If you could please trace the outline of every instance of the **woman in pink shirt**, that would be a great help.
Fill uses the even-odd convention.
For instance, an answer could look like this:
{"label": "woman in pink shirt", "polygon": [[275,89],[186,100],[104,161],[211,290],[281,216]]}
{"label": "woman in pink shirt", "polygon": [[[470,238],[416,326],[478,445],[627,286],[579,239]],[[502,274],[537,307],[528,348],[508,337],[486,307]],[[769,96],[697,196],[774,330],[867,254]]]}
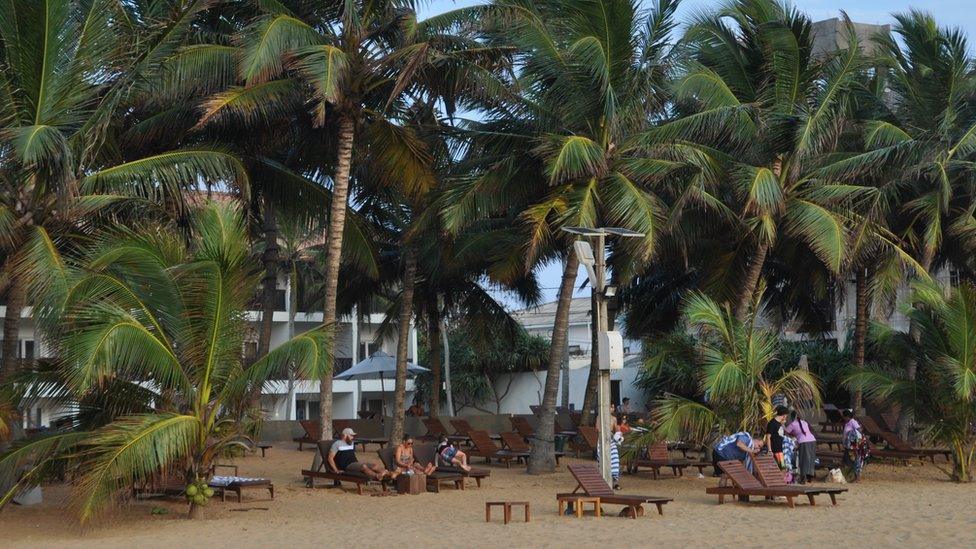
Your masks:
{"label": "woman in pink shirt", "polygon": [[816,439],[808,423],[800,417],[796,411],[793,411],[790,416],[790,422],[784,431],[784,433],[797,439],[798,447],[798,472],[799,482],[802,484],[813,480],[816,460]]}

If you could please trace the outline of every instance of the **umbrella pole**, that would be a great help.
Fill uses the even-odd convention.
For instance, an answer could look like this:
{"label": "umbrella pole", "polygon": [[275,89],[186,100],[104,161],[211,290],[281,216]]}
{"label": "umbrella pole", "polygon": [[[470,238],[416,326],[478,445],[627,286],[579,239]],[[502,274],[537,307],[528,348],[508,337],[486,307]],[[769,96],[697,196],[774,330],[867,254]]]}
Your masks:
{"label": "umbrella pole", "polygon": [[385,414],[385,384],[383,374],[384,373],[380,372],[381,390],[381,422]]}

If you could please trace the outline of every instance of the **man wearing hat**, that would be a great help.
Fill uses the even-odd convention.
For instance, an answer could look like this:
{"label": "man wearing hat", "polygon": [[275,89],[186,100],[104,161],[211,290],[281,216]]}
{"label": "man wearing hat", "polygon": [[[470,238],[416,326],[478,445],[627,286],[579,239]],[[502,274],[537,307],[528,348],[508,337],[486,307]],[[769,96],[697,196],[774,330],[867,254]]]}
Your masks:
{"label": "man wearing hat", "polygon": [[356,434],[353,429],[346,427],[341,433],[340,437],[332,443],[328,456],[328,467],[334,473],[346,472],[351,473],[361,473],[375,480],[381,480],[390,475],[383,466],[368,462],[360,462],[357,458],[353,441]]}

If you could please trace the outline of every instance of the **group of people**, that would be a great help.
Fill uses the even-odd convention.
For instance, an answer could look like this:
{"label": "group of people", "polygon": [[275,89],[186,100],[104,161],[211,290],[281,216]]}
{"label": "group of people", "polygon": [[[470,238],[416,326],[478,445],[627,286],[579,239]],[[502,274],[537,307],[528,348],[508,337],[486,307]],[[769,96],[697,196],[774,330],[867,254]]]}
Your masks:
{"label": "group of people", "polygon": [[466,453],[462,451],[445,436],[440,439],[435,456],[435,463],[422,463],[417,460],[414,451],[414,438],[406,433],[396,448],[394,455],[394,467],[392,471],[385,468],[383,464],[359,459],[356,454],[354,441],[356,434],[352,428],[345,428],[330,447],[325,465],[332,473],[339,474],[343,472],[361,474],[378,481],[392,480],[402,474],[431,474],[440,466],[457,467],[465,471],[471,471]]}
{"label": "group of people", "polygon": [[[767,450],[772,454],[789,482],[804,484],[813,481],[817,462],[816,437],[808,422],[800,416],[798,412],[781,405],[776,407],[773,418],[769,420],[762,438],[754,438],[751,433],[744,431],[725,436],[714,445],[712,455],[715,476],[722,474],[718,466],[718,461],[735,460],[742,461],[749,471],[753,470],[752,456]],[[870,451],[868,440],[863,434],[860,423],[855,419],[852,410],[845,410],[842,414],[844,424],[842,441],[843,453],[842,462],[844,477],[852,483],[859,480]]]}

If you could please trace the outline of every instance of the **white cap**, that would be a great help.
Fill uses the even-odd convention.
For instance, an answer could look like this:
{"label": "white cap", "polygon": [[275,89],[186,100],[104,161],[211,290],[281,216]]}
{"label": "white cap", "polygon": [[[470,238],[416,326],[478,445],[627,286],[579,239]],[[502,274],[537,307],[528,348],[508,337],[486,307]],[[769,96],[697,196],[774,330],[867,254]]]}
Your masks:
{"label": "white cap", "polygon": [[352,428],[347,427],[342,430],[342,436],[355,436],[356,434],[353,430]]}

